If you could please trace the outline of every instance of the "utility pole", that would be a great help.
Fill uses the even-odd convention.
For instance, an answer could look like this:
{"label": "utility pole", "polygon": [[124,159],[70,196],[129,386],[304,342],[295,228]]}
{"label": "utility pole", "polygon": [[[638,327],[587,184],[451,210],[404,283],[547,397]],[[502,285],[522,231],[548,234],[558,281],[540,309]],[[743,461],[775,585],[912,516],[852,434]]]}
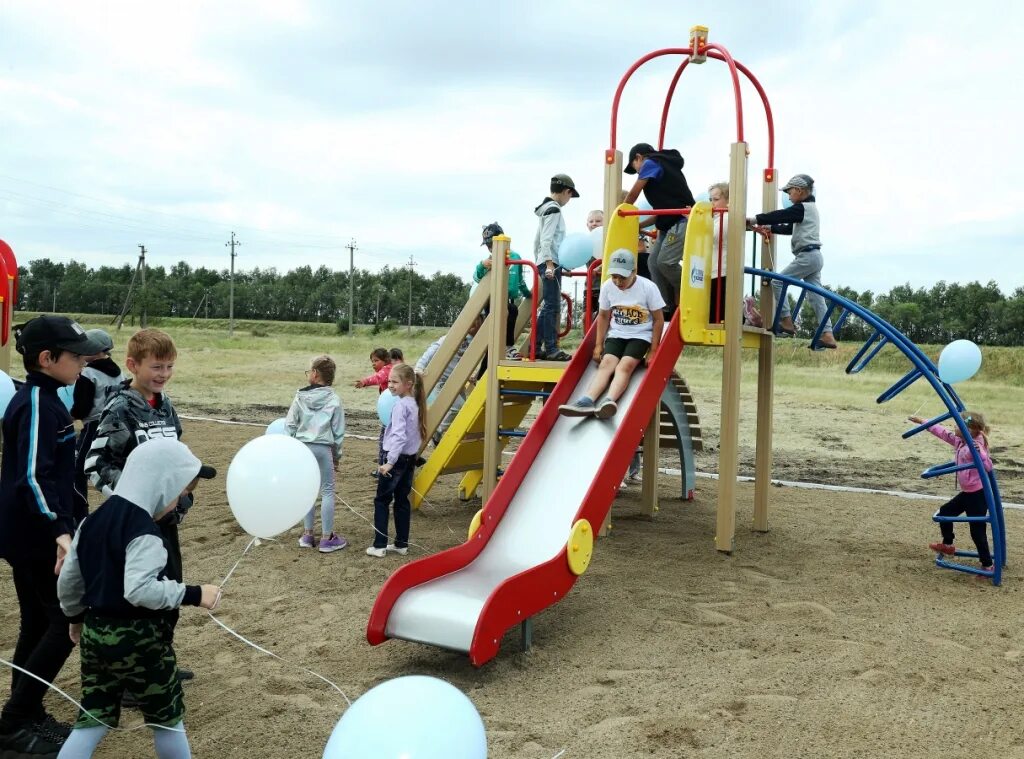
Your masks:
{"label": "utility pole", "polygon": [[357,248],[356,241],[352,237],[347,247],[350,253],[350,276],[349,299],[349,319],[348,332],[350,336],[353,334],[354,324],[354,253]]}
{"label": "utility pole", "polygon": [[204,315],[204,319],[209,320],[209,314],[210,290],[206,289],[204,296],[204,302],[205,306]]}
{"label": "utility pole", "polygon": [[237,241],[234,233],[232,230],[230,242],[224,244],[231,250],[229,289],[229,336],[233,336],[235,327],[234,312],[234,279],[235,259],[236,255],[235,248],[241,245],[241,242]]}
{"label": "utility pole", "polygon": [[414,267],[416,264],[411,253],[410,255],[409,262],[410,273],[409,286],[409,299],[408,322],[407,333],[411,334],[412,315],[413,283]]}
{"label": "utility pole", "polygon": [[145,257],[146,249],[144,245],[140,244],[140,259],[139,263],[140,271],[140,285],[142,297],[141,299],[140,326],[144,330],[147,326],[147,306],[146,269]]}

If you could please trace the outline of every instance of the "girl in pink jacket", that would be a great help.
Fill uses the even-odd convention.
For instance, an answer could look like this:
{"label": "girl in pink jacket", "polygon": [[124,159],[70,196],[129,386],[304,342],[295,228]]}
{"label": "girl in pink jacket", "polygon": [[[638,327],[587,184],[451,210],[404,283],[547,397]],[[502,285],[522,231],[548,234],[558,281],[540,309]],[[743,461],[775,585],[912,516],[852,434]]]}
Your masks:
{"label": "girl in pink jacket", "polygon": [[[955,497],[940,508],[938,514],[942,516],[958,516],[965,513],[969,516],[986,516],[987,509],[981,476],[975,467],[957,471],[957,479],[960,490]],[[992,471],[992,463],[988,449],[988,434],[990,430],[981,412],[963,411],[963,418],[972,437],[972,443],[978,451],[986,471]],[[971,448],[963,438],[959,428],[952,432],[939,425],[932,425],[927,431],[955,447],[955,461],[957,465],[974,463]],[[991,572],[994,568],[988,542],[985,522],[969,522],[970,531],[983,570]],[[943,542],[928,544],[931,550],[948,556],[955,555],[953,522],[939,522]],[[923,424],[926,420],[917,416],[909,418],[912,422]]]}
{"label": "girl in pink jacket", "polygon": [[370,355],[370,361],[375,373],[363,378],[355,381],[354,387],[358,388],[367,387],[377,387],[380,394],[388,389],[388,381],[392,365],[389,351],[383,348],[376,348]]}

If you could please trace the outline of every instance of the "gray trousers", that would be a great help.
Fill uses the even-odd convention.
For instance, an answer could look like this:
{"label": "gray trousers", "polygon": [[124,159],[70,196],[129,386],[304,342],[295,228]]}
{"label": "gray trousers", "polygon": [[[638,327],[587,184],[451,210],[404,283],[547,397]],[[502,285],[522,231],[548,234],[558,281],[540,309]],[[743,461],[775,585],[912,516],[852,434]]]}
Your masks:
{"label": "gray trousers", "polygon": [[683,218],[668,230],[660,231],[649,254],[648,263],[651,279],[658,288],[668,308],[678,305],[680,292],[681,268],[687,222],[687,216]]}
{"label": "gray trousers", "polygon": [[[323,443],[307,443],[306,445],[314,455],[320,469],[321,481],[320,495],[321,499],[321,512],[322,534],[328,536],[333,533],[335,514],[335,476],[332,445]],[[313,530],[315,514],[315,504],[304,517],[304,529],[308,531]]]}
{"label": "gray trousers", "polygon": [[[799,279],[814,285],[821,286],[820,274],[823,267],[823,257],[819,248],[800,252],[794,255],[794,260],[780,273],[794,278]],[[825,316],[827,309],[825,299],[816,293],[808,292],[806,298],[814,311],[816,318],[815,329]],[[778,303],[781,293],[782,283],[774,279],[772,283],[776,303]],[[791,316],[791,310],[788,299],[782,303],[780,318]],[[832,333],[832,328],[831,320],[827,320],[823,333]]]}

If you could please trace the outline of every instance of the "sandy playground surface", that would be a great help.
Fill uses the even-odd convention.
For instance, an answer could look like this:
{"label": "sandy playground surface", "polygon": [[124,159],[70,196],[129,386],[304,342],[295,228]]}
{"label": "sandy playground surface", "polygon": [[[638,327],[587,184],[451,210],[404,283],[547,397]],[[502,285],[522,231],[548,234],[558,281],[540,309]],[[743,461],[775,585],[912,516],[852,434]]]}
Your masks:
{"label": "sandy playground surface", "polygon": [[[615,505],[613,537],[599,541],[592,565],[566,600],[536,617],[533,651],[520,653],[518,632],[507,635],[499,658],[477,670],[461,655],[399,641],[372,648],[365,641],[365,625],[377,590],[403,558],[372,559],[362,552],[372,536],[369,524],[339,504],[338,527],[353,542],[349,549],[328,556],[297,549],[298,530],[255,548],[243,559],[226,590],[218,616],[227,625],[285,658],[322,673],[354,698],[381,681],[408,673],[446,677],[473,699],[486,724],[491,755],[496,758],[549,759],[565,748],[564,757],[902,757],[1024,755],[1024,729],[1019,711],[1024,643],[1019,511],[1008,511],[1009,563],[1002,589],[935,568],[924,545],[937,533],[930,520],[935,502],[780,488],[774,494],[768,534],[750,533],[752,486],[743,484],[734,555],[713,551],[715,481],[699,479],[695,502],[680,502],[678,480],[663,477],[661,511],[653,521],[642,514],[636,487],[623,492]],[[185,687],[189,734],[195,757],[273,757],[303,759],[319,756],[345,704],[335,692],[296,666],[275,661],[232,638],[196,608],[184,611],[176,643],[179,661],[197,674]],[[248,541],[229,513],[222,476],[197,492],[197,505],[181,529],[187,579],[193,582],[220,581]],[[433,552],[460,542],[476,505],[458,502],[454,481],[435,490],[413,521],[413,541]],[[238,448],[261,429],[186,421],[186,443],[223,473]],[[371,516],[374,481],[367,475],[376,442],[350,440],[343,463],[339,492],[361,516]],[[0,656],[11,657],[18,615],[6,563],[0,567]],[[885,471],[863,467],[858,484],[919,489],[917,461]],[[110,735],[97,757],[151,756],[149,731]],[[77,694],[77,652],[58,683]],[[60,717],[72,720],[74,709],[57,697],[49,704]],[[1003,475],[1004,490],[1019,499],[1022,481]],[[828,461],[803,458],[802,471],[828,470]],[[350,432],[372,432],[371,420],[353,418]],[[713,450],[698,460],[702,469],[714,468]],[[776,476],[798,478],[784,461]],[[850,459],[870,461],[870,451],[853,451]],[[124,724],[138,723],[139,713],[128,712]]]}

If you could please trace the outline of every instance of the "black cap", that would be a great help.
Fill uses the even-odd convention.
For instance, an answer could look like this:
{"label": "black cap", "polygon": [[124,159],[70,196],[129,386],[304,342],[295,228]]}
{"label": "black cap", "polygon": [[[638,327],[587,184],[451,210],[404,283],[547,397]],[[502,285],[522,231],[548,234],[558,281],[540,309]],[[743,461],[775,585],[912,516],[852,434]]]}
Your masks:
{"label": "black cap", "polygon": [[571,190],[571,196],[578,199],[580,196],[571,177],[565,173],[560,173],[553,176],[551,180],[552,185],[557,184]]}
{"label": "black cap", "polygon": [[647,143],[641,143],[634,144],[626,158],[624,172],[628,174],[637,174],[636,168],[633,168],[632,163],[637,154],[644,156],[657,152],[653,146]]}
{"label": "black cap", "polygon": [[217,476],[217,472],[215,468],[210,466],[204,465],[201,464],[199,472],[197,477],[203,479],[212,479]]}
{"label": "black cap", "polygon": [[482,229],[482,245],[490,247],[494,236],[504,234],[502,227],[497,222],[493,222],[484,226]]}
{"label": "black cap", "polygon": [[16,346],[18,352],[24,355],[38,353],[44,350],[65,350],[81,355],[93,355],[106,351],[102,341],[90,337],[80,325],[68,317],[59,315],[43,315],[26,322],[18,332]]}

